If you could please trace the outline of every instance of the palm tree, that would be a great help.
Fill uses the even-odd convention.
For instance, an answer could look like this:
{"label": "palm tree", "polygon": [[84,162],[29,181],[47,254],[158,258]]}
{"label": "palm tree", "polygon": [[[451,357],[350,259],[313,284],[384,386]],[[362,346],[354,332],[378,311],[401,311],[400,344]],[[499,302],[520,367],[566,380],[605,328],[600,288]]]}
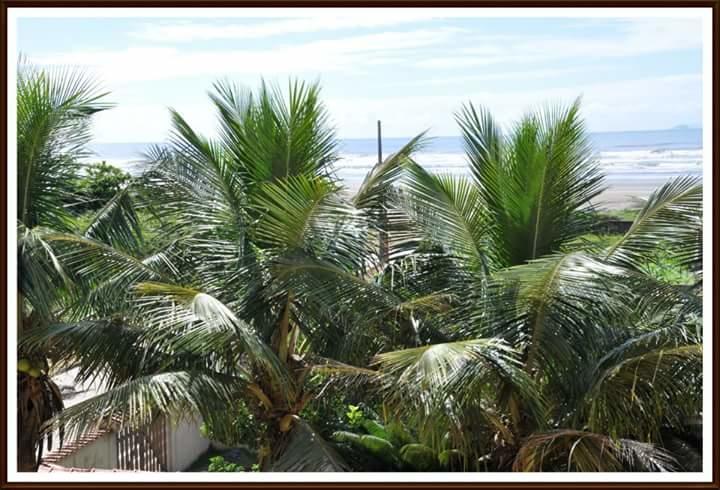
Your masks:
{"label": "palm tree", "polygon": [[[345,193],[333,175],[335,139],[315,85],[292,84],[286,94],[263,85],[255,95],[220,82],[211,95],[219,115],[219,138],[203,138],[175,111],[169,144],[150,151],[149,200],[165,240],[150,256],[140,257],[130,228],[100,220],[93,236],[55,233],[49,238],[66,273],[81,280],[62,322],[34,330],[22,343],[29,348],[53,344],[60,359],[80,366],[79,380],[100,379],[108,391],[61,413],[45,429],[63,426],[76,434],[117,418],[124,424],[147,424],[158,411],[179,417],[197,412],[215,428],[230,427],[231,408],[243,399],[263,428],[259,454],[264,468],[285,471],[346,469],[335,452],[302,417],[301,410],[323,394],[315,375],[361,376],[379,385],[387,407],[417,431],[418,442],[431,449],[424,454],[455,454],[466,469],[667,469],[673,461],[656,443],[685,449],[684,417],[698,414],[700,342],[699,285],[677,286],[654,278],[645,266],[658,248],[674,252],[676,260],[700,268],[700,186],[691,178],[669,183],[652,196],[627,235],[609,250],[576,241],[589,225],[590,200],[601,192],[601,177],[589,154],[577,106],[528,116],[504,139],[487,112],[468,106],[459,116],[473,173],[473,180],[431,175],[412,161],[412,153],[426,141],[421,134],[372,170],[354,197]],[[378,256],[377,241],[387,232],[390,263]],[[359,369],[378,351],[374,369]]]}
{"label": "palm tree", "polygon": [[377,248],[368,236],[377,236],[377,205],[389,182],[422,140],[417,138],[375,168],[356,195],[348,197],[335,179],[332,166],[337,159],[336,140],[319,97],[319,86],[292,83],[286,95],[263,84],[255,95],[226,83],[217,83],[210,96],[219,114],[219,137],[214,141],[196,133],[178,112],[172,111],[173,131],[167,145],[154,148],[147,154],[151,168],[145,177],[153,202],[151,208],[167,238],[163,248],[143,258],[88,238],[54,237],[54,244],[63,251],[62,262],[89,286],[76,322],[58,323],[25,339],[27,346],[55,342],[64,360],[80,365],[80,380],[100,379],[108,390],[103,394],[65,410],[46,427],[48,431],[61,426],[77,434],[112,419],[128,424],[145,424],[159,411],[179,418],[195,411],[215,428],[230,427],[231,409],[242,399],[266,429],[258,447],[262,467],[279,471],[342,470],[346,465],[299,415],[320,391],[310,380],[316,373],[343,372],[351,367],[322,356],[332,354],[345,361],[364,361],[382,346],[383,319],[402,308],[401,301],[370,280],[369,272],[378,269]]}
{"label": "palm tree", "polygon": [[[19,336],[27,331],[48,324],[58,317],[66,290],[73,285],[73,278],[63,269],[47,237],[53,233],[71,233],[75,231],[73,219],[65,204],[72,193],[72,183],[78,176],[81,158],[88,155],[86,147],[90,137],[89,126],[93,114],[110,107],[102,101],[105,96],[89,78],[79,72],[68,70],[51,71],[38,69],[21,61],[18,66],[17,95],[17,157],[18,179],[17,219],[19,276],[17,290],[17,327]],[[39,437],[40,425],[63,407],[58,388],[38,368],[47,371],[47,363],[44,352],[19,352],[24,369],[18,371],[18,470],[23,471],[35,470],[42,450]],[[28,369],[28,364],[35,366],[35,371]]]}
{"label": "palm tree", "polygon": [[[601,191],[602,178],[590,154],[576,103],[565,109],[548,110],[525,117],[504,137],[487,111],[468,105],[458,114],[472,175],[471,179],[429,174],[417,165],[410,165],[405,194],[398,203],[418,235],[412,246],[423,243],[412,255],[393,264],[393,292],[409,303],[412,297],[447,297],[444,313],[417,318],[418,347],[380,354],[374,362],[382,376],[386,403],[404,415],[409,426],[417,427],[422,441],[436,451],[458,449],[463,455],[465,468],[473,470],[570,470],[591,471],[696,469],[698,454],[688,450],[687,422],[701,416],[702,341],[700,284],[670,284],[650,274],[648,268],[659,250],[669,253],[678,263],[700,272],[702,187],[696,178],[677,178],[655,191],[640,211],[628,233],[607,249],[576,239],[587,229],[590,201]],[[665,448],[681,448],[684,467]]]}

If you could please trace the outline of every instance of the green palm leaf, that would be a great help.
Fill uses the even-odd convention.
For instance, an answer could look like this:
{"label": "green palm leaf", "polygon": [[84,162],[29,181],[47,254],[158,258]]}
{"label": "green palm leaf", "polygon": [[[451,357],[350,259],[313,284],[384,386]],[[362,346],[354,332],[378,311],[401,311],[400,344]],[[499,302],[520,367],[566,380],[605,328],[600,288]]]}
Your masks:
{"label": "green palm leaf", "polygon": [[341,231],[344,221],[351,217],[351,210],[338,198],[336,185],[325,179],[299,176],[280,180],[260,186],[254,196],[253,203],[261,217],[255,228],[257,238],[260,242],[281,250],[308,249],[320,242],[342,243],[335,236]]}
{"label": "green palm leaf", "polygon": [[135,427],[150,423],[159,412],[176,419],[181,419],[195,413],[205,414],[229,406],[237,395],[244,391],[246,383],[233,377],[222,381],[218,375],[211,376],[197,372],[179,371],[177,372],[166,372],[139,377],[66,409],[47,423],[44,428],[45,432],[51,432],[63,427],[71,437],[76,437],[104,426],[113,424],[114,420],[119,420],[121,424]]}
{"label": "green palm leaf", "polygon": [[18,65],[17,96],[18,200],[18,220],[28,227],[42,225],[69,232],[71,225],[64,203],[69,195],[70,185],[77,175],[79,159],[89,154],[85,146],[90,140],[90,123],[93,115],[112,106],[102,101],[107,94],[99,91],[97,84],[81,72],[69,69],[42,70],[22,62]]}
{"label": "green palm leaf", "polygon": [[398,150],[387,157],[381,162],[377,163],[365,177],[360,187],[352,198],[353,205],[359,209],[364,209],[384,205],[383,201],[392,185],[396,183],[403,175],[414,154],[422,150],[429,143],[425,131],[414,137]]}
{"label": "green palm leaf", "polygon": [[432,175],[416,164],[411,166],[408,180],[409,200],[409,211],[425,236],[433,243],[440,244],[451,253],[466,260],[471,269],[480,273],[488,272],[492,257],[492,250],[485,234],[487,223],[487,217],[478,189],[468,180],[460,177]]}
{"label": "green palm leaf", "polygon": [[299,472],[341,472],[348,471],[349,467],[331,445],[306,422],[302,420],[296,420],[288,437],[288,441],[272,464],[271,471]]}
{"label": "green palm leaf", "polygon": [[562,467],[567,471],[597,472],[602,471],[672,471],[678,466],[673,457],[659,447],[647,443],[626,439],[613,439],[605,435],[588,432],[565,429],[551,432],[534,434],[526,440],[518,452],[513,467],[514,471],[541,471],[545,468],[555,468]]}
{"label": "green palm leaf", "polygon": [[486,230],[494,238],[496,250],[502,255],[505,265],[516,265],[558,250],[561,244],[585,232],[589,225],[586,215],[591,200],[602,192],[602,177],[595,162],[579,111],[579,100],[568,107],[549,108],[524,117],[507,137],[503,137],[498,126],[487,110],[467,104],[456,117],[462,132],[466,151],[474,179],[488,212],[492,217]]}
{"label": "green palm leaf", "polygon": [[120,191],[111,199],[95,214],[82,232],[85,237],[102,242],[129,253],[139,253],[143,243],[142,231],[134,203],[131,197],[129,187]]}
{"label": "green palm leaf", "polygon": [[650,196],[626,233],[616,244],[608,249],[605,254],[606,259],[612,262],[635,268],[641,267],[651,253],[661,248],[673,250],[678,247],[682,247],[686,256],[690,255],[690,260],[695,261],[701,256],[702,244],[699,235],[702,225],[702,185],[697,177],[678,177],[663,185]]}
{"label": "green palm leaf", "polygon": [[239,88],[227,83],[217,83],[211,97],[218,110],[221,126],[221,140],[249,186],[254,186],[260,183],[297,175],[327,175],[336,159],[336,142],[334,132],[329,125],[329,117],[319,98],[320,90],[318,84],[308,85],[292,80],[285,94],[277,87],[269,87],[263,82],[257,94],[243,93]]}

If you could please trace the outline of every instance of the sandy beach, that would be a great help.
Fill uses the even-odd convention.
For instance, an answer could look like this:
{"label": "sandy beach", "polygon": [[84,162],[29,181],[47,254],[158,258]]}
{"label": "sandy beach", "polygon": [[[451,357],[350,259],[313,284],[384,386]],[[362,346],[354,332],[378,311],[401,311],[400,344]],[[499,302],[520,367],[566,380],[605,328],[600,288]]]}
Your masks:
{"label": "sandy beach", "polygon": [[664,183],[664,180],[647,180],[624,183],[611,183],[608,187],[593,203],[601,209],[610,210],[618,210],[638,207],[650,194]]}
{"label": "sandy beach", "polygon": [[667,182],[672,177],[664,176],[656,176],[651,175],[641,178],[624,179],[610,178],[606,180],[607,189],[593,202],[601,209],[616,210],[637,207],[653,192]]}

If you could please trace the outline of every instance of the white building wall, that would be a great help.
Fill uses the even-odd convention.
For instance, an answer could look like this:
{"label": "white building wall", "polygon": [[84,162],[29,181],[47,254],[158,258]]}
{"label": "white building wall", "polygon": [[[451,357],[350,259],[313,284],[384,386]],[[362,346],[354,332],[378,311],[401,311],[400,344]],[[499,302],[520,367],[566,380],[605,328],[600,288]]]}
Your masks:
{"label": "white building wall", "polygon": [[117,468],[117,447],[116,436],[113,431],[100,437],[91,443],[78,449],[74,452],[57,461],[56,464],[67,467],[86,468],[113,469]]}
{"label": "white building wall", "polygon": [[198,416],[190,418],[185,418],[178,422],[174,423],[168,420],[167,425],[167,431],[168,471],[184,471],[196,461],[198,457],[207,451],[210,445],[209,440],[204,437],[200,430],[202,419]]}
{"label": "white building wall", "polygon": [[[210,441],[203,436],[200,430],[202,423],[201,417],[196,416],[174,423],[167,419],[166,433],[167,471],[183,471],[190,467],[199,457],[209,449]],[[64,467],[110,469],[117,469],[118,459],[117,434],[113,431],[104,435],[64,457],[52,460],[53,463]]]}

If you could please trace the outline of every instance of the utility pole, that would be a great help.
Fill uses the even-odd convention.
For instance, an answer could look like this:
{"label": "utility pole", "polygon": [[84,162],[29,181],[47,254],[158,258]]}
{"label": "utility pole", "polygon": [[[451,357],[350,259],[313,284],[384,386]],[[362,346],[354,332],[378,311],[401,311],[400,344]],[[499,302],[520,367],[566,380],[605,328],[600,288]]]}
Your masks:
{"label": "utility pole", "polygon": [[377,131],[378,153],[378,163],[379,165],[382,161],[382,135],[381,122],[379,119],[377,122]]}
{"label": "utility pole", "polygon": [[[379,232],[379,257],[381,267],[387,264],[389,260],[389,249],[388,238],[386,229],[387,223],[386,196],[382,195],[380,198],[379,222],[378,223],[380,229]],[[382,136],[381,121],[377,120],[377,133],[378,155],[378,165],[382,164]]]}

